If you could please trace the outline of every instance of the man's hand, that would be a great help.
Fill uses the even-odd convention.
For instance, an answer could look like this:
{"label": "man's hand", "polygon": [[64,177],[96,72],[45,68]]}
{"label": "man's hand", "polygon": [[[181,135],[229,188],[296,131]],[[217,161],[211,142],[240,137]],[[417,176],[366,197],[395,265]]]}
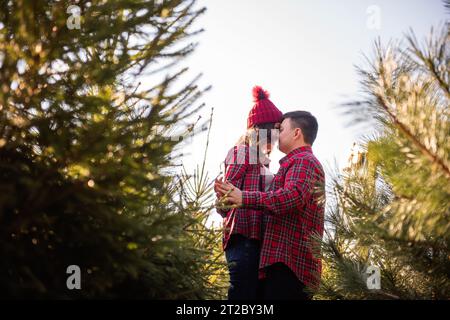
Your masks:
{"label": "man's hand", "polygon": [[221,179],[219,180],[216,179],[216,182],[214,188],[216,191],[217,189],[216,194],[221,194],[221,197],[224,197],[225,202],[231,203],[239,206],[242,205],[242,191],[230,183],[228,182],[223,182]]}

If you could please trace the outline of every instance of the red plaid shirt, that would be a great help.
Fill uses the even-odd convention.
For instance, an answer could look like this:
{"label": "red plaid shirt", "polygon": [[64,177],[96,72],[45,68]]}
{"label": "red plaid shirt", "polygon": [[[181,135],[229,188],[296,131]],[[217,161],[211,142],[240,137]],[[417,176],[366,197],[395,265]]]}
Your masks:
{"label": "red plaid shirt", "polygon": [[264,275],[264,268],[278,262],[283,263],[289,267],[306,286],[317,289],[319,285],[322,265],[320,258],[313,254],[313,241],[312,237],[315,233],[322,238],[324,225],[324,203],[321,199],[324,195],[324,186],[325,178],[323,169],[320,163],[313,154],[311,147],[304,146],[296,149],[280,160],[279,172],[275,175],[269,192],[250,191],[243,191],[243,208],[265,209],[264,224],[264,232],[260,262],[260,275]]}
{"label": "red plaid shirt", "polygon": [[[239,145],[234,147],[229,151],[225,161],[225,179],[241,190],[252,191],[262,191],[265,187],[265,180],[261,173],[262,164],[258,164],[257,158],[256,149],[245,145]],[[254,239],[261,240],[262,236],[262,211],[255,209],[234,208],[230,210],[216,210],[224,217],[223,224],[224,229],[223,236],[223,249],[225,250],[229,239],[232,234],[240,234],[249,238]]]}

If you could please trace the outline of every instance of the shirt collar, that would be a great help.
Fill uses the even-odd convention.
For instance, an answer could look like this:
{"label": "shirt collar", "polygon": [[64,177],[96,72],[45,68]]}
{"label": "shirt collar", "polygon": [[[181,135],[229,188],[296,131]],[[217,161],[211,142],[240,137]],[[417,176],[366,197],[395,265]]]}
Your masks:
{"label": "shirt collar", "polygon": [[288,154],[279,160],[280,165],[282,164],[291,158],[295,155],[299,153],[305,152],[312,153],[312,149],[311,146],[303,146],[293,150]]}

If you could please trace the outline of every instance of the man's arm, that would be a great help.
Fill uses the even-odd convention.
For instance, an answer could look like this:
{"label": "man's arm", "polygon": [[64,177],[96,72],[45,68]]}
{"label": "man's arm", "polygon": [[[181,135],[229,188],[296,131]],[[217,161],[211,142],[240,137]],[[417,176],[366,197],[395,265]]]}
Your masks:
{"label": "man's arm", "polygon": [[304,159],[296,159],[287,171],[284,186],[277,190],[268,192],[248,191],[242,191],[242,206],[247,208],[264,209],[268,210],[277,215],[285,214],[295,212],[295,209],[306,203],[310,198],[313,192],[314,174],[314,165],[310,160]]}

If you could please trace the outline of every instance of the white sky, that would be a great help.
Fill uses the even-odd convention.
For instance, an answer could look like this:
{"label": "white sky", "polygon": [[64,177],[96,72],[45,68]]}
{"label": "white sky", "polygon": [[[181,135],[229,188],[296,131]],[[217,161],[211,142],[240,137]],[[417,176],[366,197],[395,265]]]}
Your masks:
{"label": "white sky", "polygon": [[[432,27],[441,24],[448,18],[442,0],[392,0],[388,1],[346,0],[341,1],[321,0],[200,0],[199,6],[207,6],[207,13],[196,22],[196,27],[206,30],[196,38],[200,45],[192,55],[181,64],[190,67],[191,75],[204,73],[199,85],[214,87],[201,100],[207,104],[202,113],[205,118],[209,116],[210,108],[214,107],[214,116],[207,162],[207,168],[212,178],[216,175],[227,151],[245,130],[248,113],[252,105],[251,87],[258,84],[270,92],[272,102],[283,112],[298,110],[308,110],[317,117],[319,124],[319,133],[313,148],[315,154],[326,168],[334,168],[335,159],[341,167],[346,164],[352,144],[361,133],[370,133],[371,128],[347,127],[347,118],[340,115],[339,103],[357,98],[359,87],[354,65],[359,65],[363,62],[362,53],[371,54],[373,41],[379,36],[385,44],[391,39],[400,38],[411,26],[420,40]],[[206,133],[194,139],[186,151],[192,154],[183,158],[183,163],[189,170],[202,161]],[[278,150],[272,154],[271,171],[276,172],[278,168],[278,160],[283,156]],[[379,29],[369,27],[369,23],[375,23],[379,12]]]}

